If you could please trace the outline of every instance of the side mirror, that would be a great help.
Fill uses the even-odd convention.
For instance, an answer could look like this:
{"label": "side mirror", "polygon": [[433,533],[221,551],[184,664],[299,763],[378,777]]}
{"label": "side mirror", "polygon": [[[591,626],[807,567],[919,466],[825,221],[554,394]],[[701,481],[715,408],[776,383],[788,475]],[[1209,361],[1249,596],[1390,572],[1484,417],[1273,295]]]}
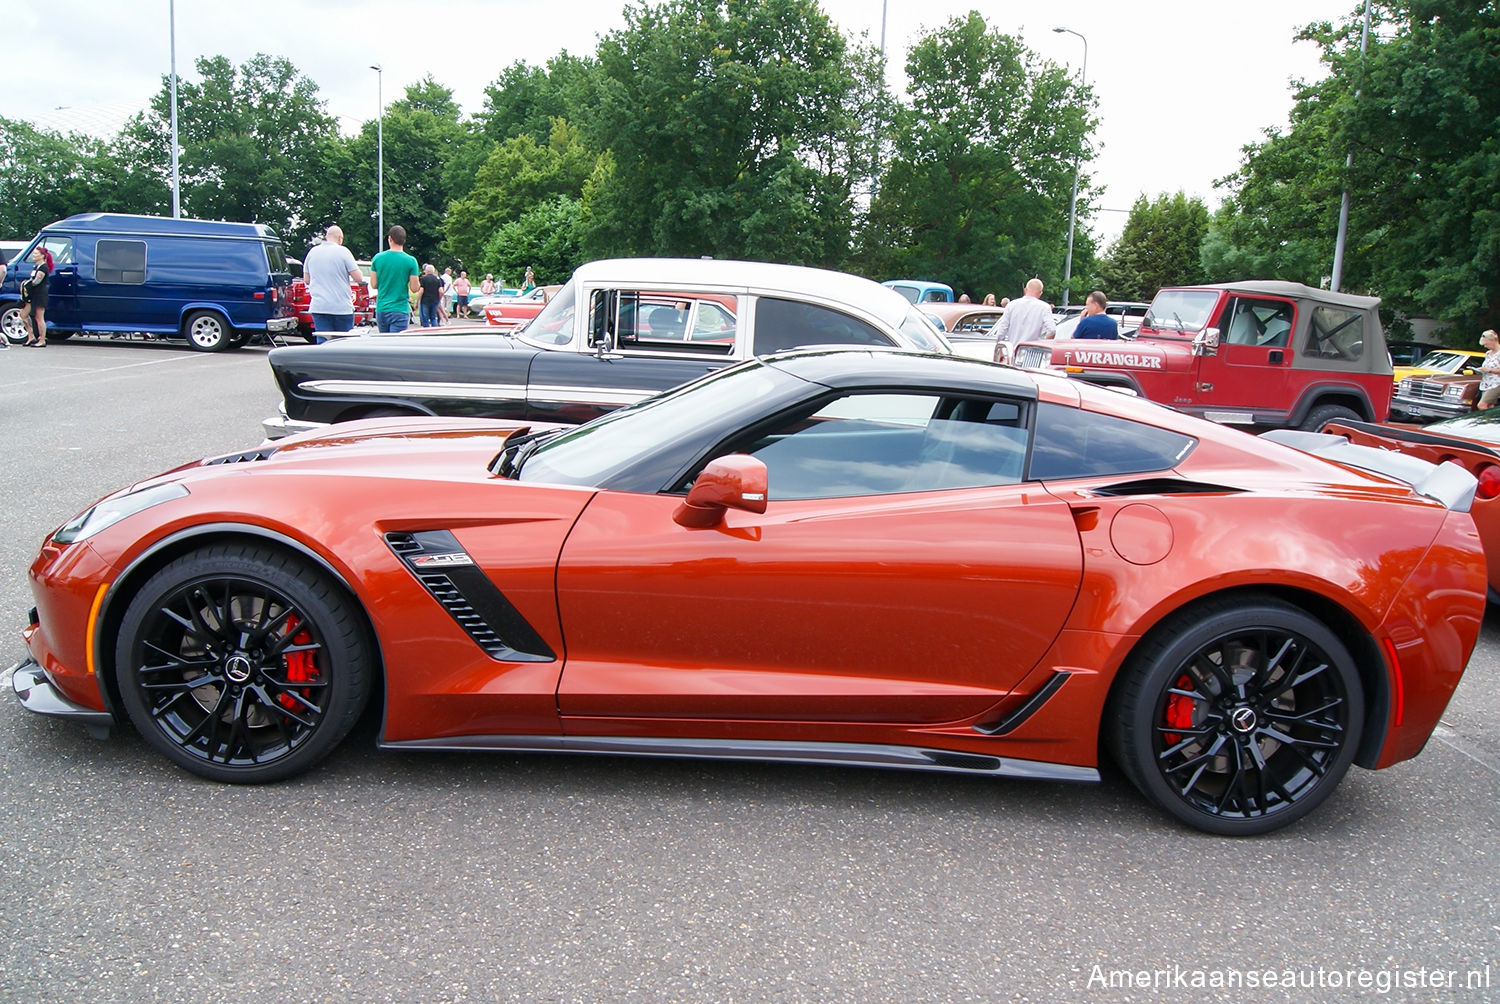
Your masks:
{"label": "side mirror", "polygon": [[1219,345],[1220,333],[1218,328],[1206,327],[1195,336],[1192,345],[1192,354],[1199,356],[1216,356]]}
{"label": "side mirror", "polygon": [[727,509],[732,508],[757,513],[765,513],[767,504],[768,477],[765,463],[747,454],[733,454],[712,460],[696,479],[685,500],[674,512],[674,521],[687,528],[711,528],[720,524]]}

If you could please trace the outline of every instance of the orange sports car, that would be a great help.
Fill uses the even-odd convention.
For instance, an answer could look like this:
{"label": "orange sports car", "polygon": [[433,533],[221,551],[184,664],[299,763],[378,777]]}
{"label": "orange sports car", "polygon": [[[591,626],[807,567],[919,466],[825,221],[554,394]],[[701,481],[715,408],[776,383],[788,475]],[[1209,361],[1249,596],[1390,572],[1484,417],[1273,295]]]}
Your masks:
{"label": "orange sports car", "polygon": [[1258,439],[1105,389],[974,360],[889,350],[821,349],[749,361],[574,428],[460,419],[372,419],[181,467],[110,495],[52,532],[29,571],[36,602],[13,685],[25,707],[104,730],[127,719],[155,749],[186,769],[220,782],[268,782],[309,769],[342,740],[371,700],[384,709],[379,744],[394,749],[548,751],[810,762],[1075,781],[1096,780],[1102,751],[1150,798],[1180,821],[1218,834],[1260,834],[1299,819],[1327,797],[1351,764],[1380,769],[1418,754],[1450,699],[1477,639],[1485,604],[1485,560],[1469,510],[1477,485],[1466,471],[1301,433]]}

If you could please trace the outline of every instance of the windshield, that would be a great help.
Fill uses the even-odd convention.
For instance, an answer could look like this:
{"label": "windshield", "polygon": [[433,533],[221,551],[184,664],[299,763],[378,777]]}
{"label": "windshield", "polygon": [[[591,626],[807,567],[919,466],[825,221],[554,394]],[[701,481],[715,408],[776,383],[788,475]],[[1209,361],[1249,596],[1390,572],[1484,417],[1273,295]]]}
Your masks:
{"label": "windshield", "polygon": [[1441,435],[1449,434],[1500,446],[1500,407],[1481,412],[1477,411],[1461,416],[1428,425],[1422,431]]}
{"label": "windshield", "polygon": [[1449,373],[1454,373],[1465,366],[1476,361],[1474,357],[1462,353],[1449,351],[1435,351],[1423,357],[1417,364],[1420,368]]}
{"label": "windshield", "polygon": [[573,338],[574,322],[578,285],[575,280],[569,280],[542,309],[537,315],[520,333],[521,340],[543,347],[553,347],[570,344]]}
{"label": "windshield", "polygon": [[953,350],[929,315],[914,308],[908,311],[901,324],[901,329],[914,346],[925,351],[952,354]]}
{"label": "windshield", "polygon": [[1206,326],[1220,293],[1210,290],[1174,290],[1168,289],[1158,292],[1147,312],[1143,326],[1155,330],[1197,331]]}
{"label": "windshield", "polygon": [[523,463],[517,475],[521,481],[594,486],[633,464],[639,456],[700,430],[709,418],[728,414],[762,401],[784,380],[762,362],[752,361],[725,370],[687,386],[611,413],[542,443]]}

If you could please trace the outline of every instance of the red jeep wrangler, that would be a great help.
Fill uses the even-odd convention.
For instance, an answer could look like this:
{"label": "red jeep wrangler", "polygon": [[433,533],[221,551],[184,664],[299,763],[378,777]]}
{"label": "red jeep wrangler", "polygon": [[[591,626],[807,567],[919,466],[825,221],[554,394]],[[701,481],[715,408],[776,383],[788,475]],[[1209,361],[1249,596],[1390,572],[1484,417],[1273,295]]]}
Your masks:
{"label": "red jeep wrangler", "polygon": [[1378,314],[1378,298],[1335,293],[1289,282],[1257,281],[1162,289],[1132,340],[1061,340],[1029,341],[1015,348],[1016,366],[1064,371],[1080,380],[1127,388],[1144,397],[1219,423],[1265,427],[1292,427],[1316,431],[1329,421],[1354,418],[1375,422],[1387,421],[1393,389],[1392,367]]}

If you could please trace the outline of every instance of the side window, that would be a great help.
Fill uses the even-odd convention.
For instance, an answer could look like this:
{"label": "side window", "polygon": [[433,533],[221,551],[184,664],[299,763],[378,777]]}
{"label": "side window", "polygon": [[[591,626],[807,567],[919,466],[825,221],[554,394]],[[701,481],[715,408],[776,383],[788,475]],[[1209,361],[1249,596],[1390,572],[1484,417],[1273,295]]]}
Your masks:
{"label": "side window", "polygon": [[846,344],[890,346],[895,344],[893,340],[868,323],[832,309],[812,304],[766,297],[760,299],[756,307],[754,355],[766,355],[799,347],[828,344]]}
{"label": "side window", "polygon": [[1043,480],[1142,473],[1167,470],[1177,465],[1189,454],[1198,441],[1193,437],[1124,419],[1062,405],[1042,404],[1038,408],[1036,430],[1029,473],[1030,479]]}
{"label": "side window", "polygon": [[1364,348],[1364,313],[1326,305],[1316,307],[1312,312],[1308,339],[1303,351],[1304,356],[1316,358],[1355,361],[1362,359]]}
{"label": "side window", "polygon": [[42,242],[44,247],[51,253],[55,266],[75,263],[73,239],[64,237],[48,237]]}
{"label": "side window", "polygon": [[923,394],[871,393],[839,397],[810,413],[796,415],[723,452],[749,452],[767,465],[771,499],[837,498],[1013,484],[1021,482],[1027,439],[1025,406],[1021,402],[950,398]]}
{"label": "side window", "polygon": [[732,345],[735,337],[736,327],[736,317],[720,304],[713,301],[704,300],[699,302],[691,339],[698,341],[725,341]]}
{"label": "side window", "polygon": [[1284,347],[1289,344],[1294,318],[1294,309],[1291,303],[1277,300],[1260,300],[1247,297],[1231,297],[1221,324],[1223,344],[1277,347]]}
{"label": "side window", "polygon": [[101,239],[96,242],[95,261],[95,277],[98,282],[116,284],[140,284],[146,281],[146,245],[145,241]]}

